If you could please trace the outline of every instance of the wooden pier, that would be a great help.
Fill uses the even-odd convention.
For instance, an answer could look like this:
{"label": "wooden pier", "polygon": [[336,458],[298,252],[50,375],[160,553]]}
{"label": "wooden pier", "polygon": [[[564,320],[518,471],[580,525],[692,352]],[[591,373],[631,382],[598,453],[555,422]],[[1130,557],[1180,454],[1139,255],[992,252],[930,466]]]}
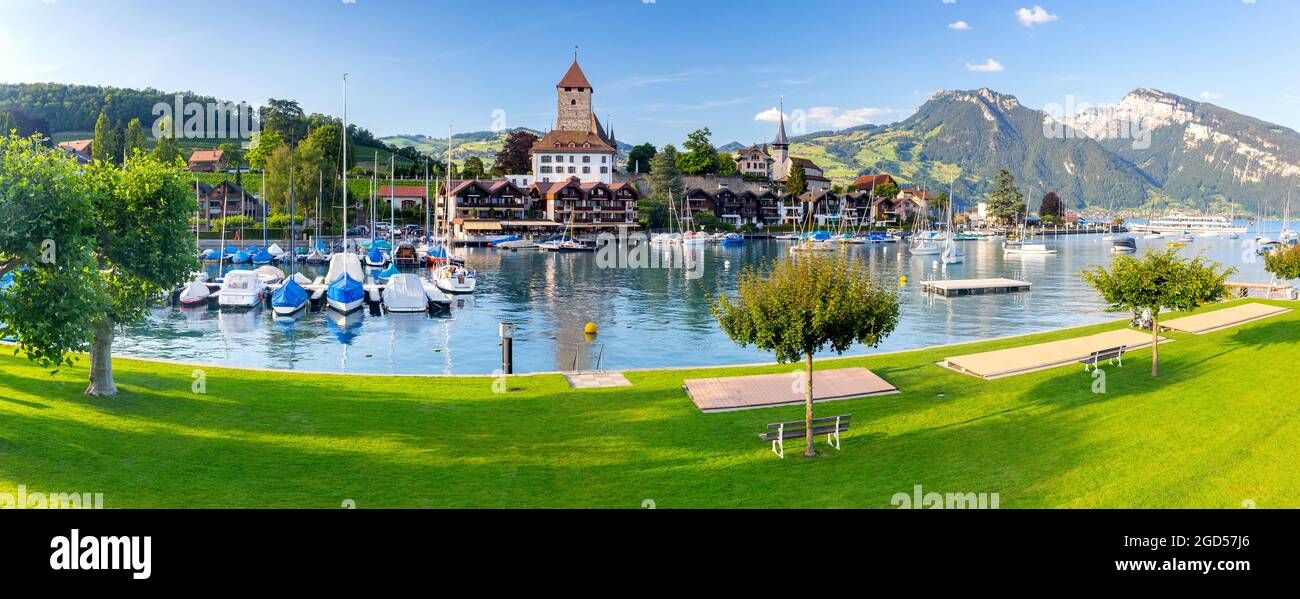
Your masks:
{"label": "wooden pier", "polygon": [[954,296],[1010,293],[1030,291],[1031,282],[1002,278],[991,278],[989,279],[962,279],[927,281],[922,281],[922,289],[927,292],[947,297]]}

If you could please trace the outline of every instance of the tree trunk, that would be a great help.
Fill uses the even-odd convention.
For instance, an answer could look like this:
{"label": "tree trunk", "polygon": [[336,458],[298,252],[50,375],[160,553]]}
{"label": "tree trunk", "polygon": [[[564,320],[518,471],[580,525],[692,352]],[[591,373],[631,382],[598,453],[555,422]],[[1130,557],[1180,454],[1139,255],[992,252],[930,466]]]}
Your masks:
{"label": "tree trunk", "polygon": [[1153,333],[1152,360],[1152,368],[1151,375],[1153,378],[1158,376],[1158,343],[1159,339],[1158,332],[1158,309],[1152,311],[1152,329]]}
{"label": "tree trunk", "polygon": [[114,323],[109,320],[94,324],[94,332],[90,357],[90,371],[89,375],[90,383],[84,393],[93,396],[114,396],[118,392],[112,376],[111,347],[114,336]]}
{"label": "tree trunk", "polygon": [[808,353],[806,364],[806,388],[805,393],[806,413],[805,418],[806,432],[805,436],[806,442],[806,446],[805,457],[815,457],[813,426],[813,357],[812,353]]}

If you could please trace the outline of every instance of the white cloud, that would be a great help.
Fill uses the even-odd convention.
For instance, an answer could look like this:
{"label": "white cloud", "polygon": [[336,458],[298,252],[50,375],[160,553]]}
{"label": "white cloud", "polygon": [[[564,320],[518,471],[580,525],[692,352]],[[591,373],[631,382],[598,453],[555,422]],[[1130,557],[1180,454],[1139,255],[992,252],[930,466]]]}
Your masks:
{"label": "white cloud", "polygon": [[1251,5],[1256,4],[1256,0],[1242,0],[1242,3],[1245,4]]}
{"label": "white cloud", "polygon": [[[898,112],[894,109],[867,107],[846,109],[828,106],[809,107],[803,114],[806,123],[838,130],[861,125],[873,123],[878,116]],[[754,121],[776,123],[782,115],[778,108],[773,107],[757,113],[754,117]],[[799,110],[784,114],[787,124],[797,122]]]}
{"label": "white cloud", "polygon": [[973,72],[985,72],[989,73],[994,72],[1003,72],[1005,69],[1003,65],[997,61],[989,57],[984,63],[973,64],[967,62],[966,67]]}
{"label": "white cloud", "polygon": [[[762,111],[755,115],[754,120],[762,122],[770,122],[774,123],[778,121],[782,115],[781,111],[777,107],[773,107],[766,110]],[[785,115],[786,119],[790,119],[789,115]]]}
{"label": "white cloud", "polygon": [[1218,100],[1224,96],[1220,93],[1208,91],[1204,91],[1200,93],[1200,98],[1204,100]]}
{"label": "white cloud", "polygon": [[957,0],[942,0],[942,3],[945,4],[956,4]]}
{"label": "white cloud", "polygon": [[1049,12],[1037,4],[1031,9],[1021,8],[1016,11],[1016,15],[1019,22],[1025,27],[1029,27],[1059,20],[1057,15]]}
{"label": "white cloud", "polygon": [[972,27],[968,23],[962,20],[959,20],[948,25],[948,29],[959,30],[968,30]]}

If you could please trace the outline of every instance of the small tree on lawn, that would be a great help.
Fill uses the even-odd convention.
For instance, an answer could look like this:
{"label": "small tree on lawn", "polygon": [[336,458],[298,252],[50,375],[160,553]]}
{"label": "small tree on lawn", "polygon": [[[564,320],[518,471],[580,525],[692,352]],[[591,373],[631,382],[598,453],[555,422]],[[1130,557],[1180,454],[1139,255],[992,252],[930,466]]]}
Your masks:
{"label": "small tree on lawn", "polygon": [[1291,280],[1300,278],[1300,244],[1286,248],[1273,250],[1265,254],[1265,270],[1280,279]]}
{"label": "small tree on lawn", "polygon": [[776,260],[766,273],[749,266],[742,272],[736,302],[724,294],[714,300],[712,312],[724,332],[741,346],[752,345],[775,353],[779,363],[791,363],[805,359],[805,390],[806,456],[813,457],[813,356],[827,346],[841,354],[856,342],[874,347],[893,331],[899,319],[899,303],[896,290],[877,281],[862,264],[844,254],[801,256],[797,259]]}
{"label": "small tree on lawn", "polygon": [[1108,270],[1104,265],[1082,273],[1084,281],[1102,294],[1108,310],[1138,312],[1149,310],[1152,316],[1152,377],[1158,376],[1158,357],[1159,311],[1163,308],[1174,310],[1191,310],[1201,305],[1224,298],[1228,293],[1224,285],[1227,277],[1236,272],[1235,268],[1222,269],[1220,264],[1200,256],[1190,259],[1180,256],[1176,250],[1171,249],[1160,252],[1150,250],[1140,259],[1130,256],[1118,255]]}
{"label": "small tree on lawn", "polygon": [[72,363],[71,353],[89,349],[91,362],[88,395],[115,395],[111,366],[111,348],[115,327],[141,320],[147,313],[148,300],[183,283],[198,267],[194,238],[189,232],[189,216],[198,208],[193,196],[192,177],[179,161],[165,164],[141,154],[130,155],[120,168],[101,161],[83,169],[70,154],[42,149],[37,138],[0,137],[0,276],[13,271],[13,285],[0,298],[0,318],[5,336],[13,335],[29,358],[46,367]]}

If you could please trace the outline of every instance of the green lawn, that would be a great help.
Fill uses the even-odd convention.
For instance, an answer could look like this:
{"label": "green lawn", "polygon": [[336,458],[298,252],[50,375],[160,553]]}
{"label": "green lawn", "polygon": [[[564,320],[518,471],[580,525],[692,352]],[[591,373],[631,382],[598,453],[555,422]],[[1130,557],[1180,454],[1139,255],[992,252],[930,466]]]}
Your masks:
{"label": "green lawn", "polygon": [[855,421],[840,450],[805,460],[794,449],[781,461],[756,436],[769,422],[800,418],[801,406],[701,415],[681,390],[683,378],[788,371],[792,366],[628,373],[632,389],[575,391],[554,375],[512,377],[508,394],[494,394],[489,378],[412,378],[304,375],[206,368],[207,394],[191,393],[191,367],[124,360],[116,362],[119,398],[84,398],[84,368],[67,369],[52,376],[16,356],[0,357],[0,493],[25,484],[29,492],[104,492],[107,507],[337,507],[347,498],[361,507],[436,506],[602,506],[636,508],[649,498],[660,507],[879,507],[919,484],[928,492],[999,492],[1001,507],[1239,507],[1248,499],[1263,507],[1300,507],[1300,373],[1300,311],[1205,336],[1171,334],[1176,341],[1162,348],[1162,377],[1149,379],[1149,350],[1131,353],[1124,368],[1107,368],[1107,394],[1091,393],[1092,378],[1074,366],[989,382],[953,373],[932,364],[945,356],[1080,335],[1118,327],[1117,323],[965,346],[823,362],[825,366],[866,365],[902,389],[902,394],[818,405],[820,415],[852,413]]}

